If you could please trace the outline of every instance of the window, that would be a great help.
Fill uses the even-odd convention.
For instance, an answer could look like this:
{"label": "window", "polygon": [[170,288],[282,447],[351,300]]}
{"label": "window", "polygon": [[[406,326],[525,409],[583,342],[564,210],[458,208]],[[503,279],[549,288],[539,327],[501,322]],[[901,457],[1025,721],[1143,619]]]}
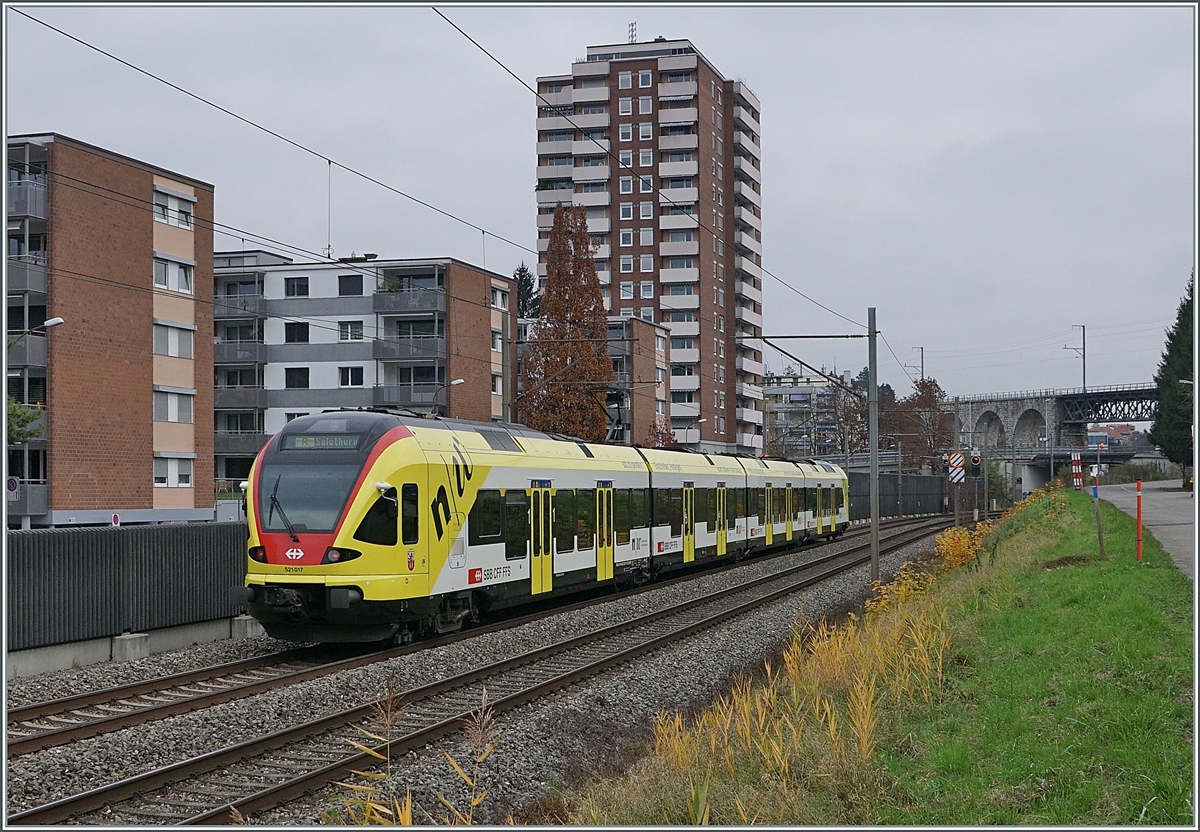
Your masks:
{"label": "window", "polygon": [[[642,281],[640,285],[640,298],[654,298],[654,281]],[[660,338],[663,336],[657,336]],[[663,347],[659,347],[661,350]]]}
{"label": "window", "polygon": [[671,350],[688,349],[694,349],[695,345],[694,338],[688,337],[671,337]]}
{"label": "window", "polygon": [[552,132],[546,134],[545,140],[550,142],[565,141],[574,141],[574,132]]}
{"label": "window", "polygon": [[339,321],[339,341],[363,341],[363,323],[360,319],[359,321]]}
{"label": "window", "polygon": [[652,246],[654,243],[654,228],[642,228],[640,231],[640,238],[639,242],[641,246]]}
{"label": "window", "polygon": [[155,487],[176,487],[191,488],[193,463],[192,459],[153,457],[153,478]]}
{"label": "window", "polygon": [[669,290],[666,294],[673,296],[685,296],[693,294],[692,288],[692,284],[674,284],[669,286]]}
{"label": "window", "polygon": [[622,194],[629,194],[633,193],[633,177],[621,177],[619,181],[619,192]]}
{"label": "window", "polygon": [[694,240],[693,231],[689,229],[690,230],[674,230],[669,232],[668,237],[668,242],[690,242]]}
{"label": "window", "polygon": [[641,202],[639,205],[639,219],[653,219],[654,215],[654,202]]}
{"label": "window", "polygon": [[642,88],[649,88],[652,84],[652,74],[650,70],[639,71],[639,86]]}
{"label": "window", "polygon": [[692,257],[673,257],[665,259],[664,268],[675,269],[689,269],[694,268],[694,261]]}
{"label": "window", "polygon": [[492,287],[490,296],[492,307],[503,310],[508,310],[508,292]]}
{"label": "window", "polygon": [[718,129],[723,129],[723,114],[719,110],[716,114],[716,122]]}
{"label": "window", "polygon": [[620,262],[620,271],[623,273],[631,273],[634,271],[633,264],[634,259],[632,255],[622,255]]}
{"label": "window", "polygon": [[154,284],[158,287],[190,294],[192,293],[192,265],[155,257],[153,262],[154,268]]}
{"label": "window", "polygon": [[689,162],[693,160],[693,156],[691,151],[678,151],[669,153],[667,157],[667,162]]}
{"label": "window", "polygon": [[155,390],[153,394],[153,421],[189,424],[193,423],[193,405],[194,393],[174,392]]}
{"label": "window", "polygon": [[682,178],[672,178],[667,180],[667,189],[686,189],[694,187],[693,179],[690,177],[684,177]]}
{"label": "window", "polygon": [[666,382],[667,372],[666,368],[662,367],[656,367],[656,383],[662,383]]}
{"label": "window", "polygon": [[653,193],[654,189],[653,182],[653,178],[649,176],[639,177],[640,183],[640,193]]}
{"label": "window", "polygon": [[639,98],[639,114],[650,114],[652,111],[652,96],[643,96]]}
{"label": "window", "polygon": [[597,182],[585,182],[581,184],[580,193],[602,193],[607,191],[607,183],[603,181],[599,181]]}
{"label": "window", "polygon": [[683,73],[670,73],[667,77],[667,82],[672,83],[689,82],[692,80],[690,72]]}
{"label": "window", "polygon": [[696,318],[693,312],[674,310],[669,312],[664,312],[664,321],[673,323],[678,322],[695,322]]}
{"label": "window", "polygon": [[662,399],[656,399],[656,415],[666,415],[666,400]]}
{"label": "window", "polygon": [[339,297],[354,296],[362,296],[363,292],[363,274],[354,274],[352,275],[339,275],[338,279],[339,291]]}
{"label": "window", "polygon": [[290,368],[285,368],[285,389],[309,389],[309,367],[292,367]]}
{"label": "window", "polygon": [[632,124],[626,123],[618,125],[619,137],[619,141],[632,141]]}
{"label": "window", "polygon": [[634,295],[634,289],[633,291],[634,283],[632,282],[620,282],[620,299],[633,299]]}
{"label": "window", "polygon": [[401,539],[404,544],[415,544],[419,542],[419,519],[420,513],[418,485],[413,483],[403,484],[401,491]]}
{"label": "window", "polygon": [[528,506],[525,491],[517,489],[509,489],[505,495],[505,557],[510,560],[523,559],[528,556],[528,543],[530,520]]}
{"label": "window", "polygon": [[170,326],[155,324],[153,328],[153,344],[154,354],[159,355],[189,359],[193,358],[193,334],[191,330]]}
{"label": "window", "polygon": [[573,163],[573,157],[568,155],[569,156],[554,156],[546,157],[543,161],[543,166],[571,166]]}
{"label": "window", "polygon": [[178,196],[155,190],[154,195],[154,220],[187,229],[192,229],[193,200],[182,196]]}
{"label": "window", "polygon": [[633,246],[633,229],[620,229],[619,234],[620,246],[624,247]]}
{"label": "window", "polygon": [[654,256],[651,254],[644,254],[640,256],[640,263],[639,270],[643,273],[650,273],[654,271]]}
{"label": "window", "polygon": [[351,367],[339,367],[339,386],[344,387],[359,387],[363,386],[364,380],[363,366],[353,366]]}
{"label": "window", "polygon": [[632,72],[629,71],[619,72],[618,79],[618,85],[619,89],[632,89]]}
{"label": "window", "polygon": [[620,203],[620,220],[631,220],[633,217],[633,204],[626,202],[624,203]]}
{"label": "window", "polygon": [[656,351],[665,351],[667,347],[667,338],[663,335],[656,334],[655,339],[655,347]]}
{"label": "window", "polygon": [[591,156],[582,158],[582,167],[604,167],[607,163],[607,158],[603,156]]}
{"label": "window", "polygon": [[306,322],[285,322],[284,326],[285,330],[285,343],[309,343],[309,324]]}
{"label": "window", "polygon": [[586,104],[581,107],[581,114],[585,115],[592,114],[603,114],[607,111],[603,104]]}
{"label": "window", "polygon": [[618,115],[632,115],[632,97],[623,97],[619,98]]}
{"label": "window", "polygon": [[642,320],[649,322],[654,322],[654,307],[642,307],[640,311],[640,316]]}
{"label": "window", "polygon": [[492,373],[491,378],[491,392],[495,395],[503,395],[503,378],[501,374]]}
{"label": "window", "polygon": [[694,403],[694,391],[690,390],[685,391],[672,391],[671,396],[672,403]]}
{"label": "window", "polygon": [[305,416],[310,414],[299,412],[294,413],[285,413],[285,423],[289,422],[301,417]]}
{"label": "window", "polygon": [[309,279],[306,275],[305,277],[284,277],[284,288],[286,297],[307,297],[309,294]]}
{"label": "window", "polygon": [[651,122],[643,122],[639,124],[639,140],[650,140],[653,138],[652,129],[653,126]]}
{"label": "window", "polygon": [[619,161],[621,166],[627,168],[632,167],[633,161],[632,150],[619,150]]}
{"label": "window", "polygon": [[582,140],[587,141],[601,141],[607,138],[603,130],[586,130],[582,132]]}
{"label": "window", "polygon": [[634,309],[630,307],[622,307],[620,312],[621,317],[630,318],[634,317]]}
{"label": "window", "polygon": [[494,330],[491,333],[491,350],[495,352],[502,352],[502,333]]}

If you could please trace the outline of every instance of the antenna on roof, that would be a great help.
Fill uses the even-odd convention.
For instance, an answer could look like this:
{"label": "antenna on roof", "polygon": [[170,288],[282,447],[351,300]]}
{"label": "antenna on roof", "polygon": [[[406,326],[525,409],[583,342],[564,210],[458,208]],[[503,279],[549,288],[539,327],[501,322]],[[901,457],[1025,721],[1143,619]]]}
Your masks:
{"label": "antenna on roof", "polygon": [[628,42],[632,44],[636,42],[636,32],[637,26],[636,21],[629,23],[628,28]]}

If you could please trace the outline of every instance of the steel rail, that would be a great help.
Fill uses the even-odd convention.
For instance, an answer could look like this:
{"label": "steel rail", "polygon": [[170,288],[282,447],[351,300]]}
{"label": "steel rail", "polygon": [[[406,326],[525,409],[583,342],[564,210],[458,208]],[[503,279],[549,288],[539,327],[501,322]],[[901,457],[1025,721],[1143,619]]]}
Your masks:
{"label": "steel rail", "polygon": [[[640,647],[629,648],[499,698],[492,706],[498,711],[512,708],[648,650],[822,580],[867,561],[866,545],[824,556],[724,590],[605,628],[408,691],[403,695],[411,702],[430,702],[443,695],[492,680],[509,671],[636,629],[772,582],[787,581],[782,588],[658,637]],[[377,706],[372,702],[204,755],[11,815],[7,820],[13,824],[40,824],[60,821],[253,757],[345,728],[370,716]],[[198,814],[165,813],[161,815],[183,823],[210,823],[226,821],[233,806],[244,812],[256,811],[346,774],[352,767],[370,764],[371,758],[363,754],[345,755],[343,750],[341,757],[277,784],[269,785]],[[459,723],[475,709],[463,705],[390,743],[393,752],[418,746],[456,730]],[[932,533],[934,528],[921,528],[892,536],[888,550],[903,547]],[[798,572],[808,573],[825,566],[822,572],[791,580]],[[180,805],[179,799],[153,801],[162,805]],[[935,523],[943,527],[949,520],[940,517]],[[201,808],[184,801],[189,810]]]}

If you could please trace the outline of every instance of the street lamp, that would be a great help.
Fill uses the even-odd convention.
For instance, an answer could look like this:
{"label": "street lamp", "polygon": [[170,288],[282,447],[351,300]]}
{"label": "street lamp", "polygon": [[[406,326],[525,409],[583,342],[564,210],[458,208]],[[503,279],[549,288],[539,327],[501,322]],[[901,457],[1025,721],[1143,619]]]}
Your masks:
{"label": "street lamp", "polygon": [[[438,409],[437,399],[442,390],[450,386],[458,386],[465,383],[465,379],[459,378],[453,380],[448,383],[444,383],[440,385],[435,389],[433,399],[432,408],[429,415],[431,416],[437,413]],[[447,395],[447,401],[445,406],[448,411],[448,392]]]}
{"label": "street lamp", "polygon": [[65,323],[65,320],[61,317],[56,316],[47,320],[43,324],[25,330],[20,332],[16,338],[7,343],[7,347],[10,349],[16,346],[20,341],[24,337],[40,330],[44,331],[48,329]]}

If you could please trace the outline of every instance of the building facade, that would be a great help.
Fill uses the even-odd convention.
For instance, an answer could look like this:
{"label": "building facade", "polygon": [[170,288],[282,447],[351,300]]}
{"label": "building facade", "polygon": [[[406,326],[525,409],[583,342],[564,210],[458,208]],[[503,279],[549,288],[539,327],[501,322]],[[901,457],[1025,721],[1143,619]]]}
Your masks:
{"label": "building facade", "polygon": [[[56,134],[8,137],[7,378],[9,396],[41,412],[42,436],[8,447],[9,525],[23,527],[213,519],[211,345],[207,337],[211,324],[212,261],[213,185]],[[58,317],[64,321],[51,329],[43,324]]]}
{"label": "building facade", "polygon": [[257,251],[217,252],[214,305],[215,458],[219,483],[228,490],[247,475],[254,456],[267,439],[293,418],[337,407],[392,407],[482,421],[510,419],[515,376],[516,287],[512,279],[450,258],[378,261],[371,255],[343,258],[338,262],[294,263],[288,257]]}
{"label": "building facade", "polygon": [[761,215],[759,101],[744,83],[728,80],[686,40],[659,39],[652,42],[588,47],[586,60],[574,63],[569,74],[538,77],[536,220],[539,234],[538,278],[546,278],[545,254],[556,204],[586,206],[604,303],[610,314],[660,323],[669,328],[671,353],[669,419],[678,442],[713,452],[761,453],[763,445]]}
{"label": "building facade", "polygon": [[842,451],[839,432],[839,418],[835,386],[825,377],[790,374],[778,375],[768,374],[763,380],[766,423],[766,450],[772,457],[789,458],[828,456]]}

